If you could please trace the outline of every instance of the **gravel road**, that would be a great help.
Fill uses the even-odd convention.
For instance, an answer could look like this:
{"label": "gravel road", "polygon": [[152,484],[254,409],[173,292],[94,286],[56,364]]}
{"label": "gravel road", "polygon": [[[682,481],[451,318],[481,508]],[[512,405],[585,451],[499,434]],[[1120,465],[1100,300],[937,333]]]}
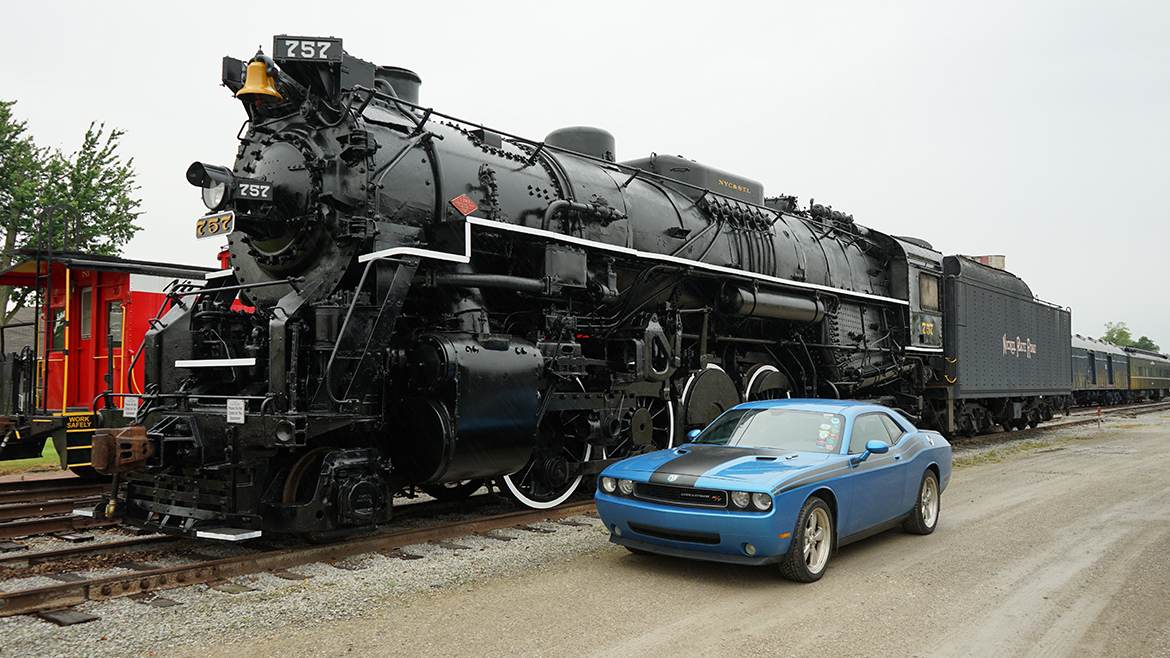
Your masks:
{"label": "gravel road", "polygon": [[338,566],[312,565],[296,570],[314,578],[293,582],[266,575],[238,580],[257,590],[233,595],[195,587],[161,593],[186,605],[157,609],[127,600],[82,605],[102,620],[62,629],[29,617],[0,620],[0,656],[519,656],[1084,656],[1170,656],[1170,414],[1108,420],[1104,425],[1038,433],[1010,444],[958,449],[952,483],[944,494],[940,524],[935,534],[918,538],[896,529],[841,549],[820,582],[804,586],[784,581],[775,570],[635,556],[609,543],[598,520],[579,516],[577,525],[547,524],[548,535],[509,530],[510,542],[471,536],[457,541],[467,549],[425,545],[407,549],[426,558],[407,561],[374,554]]}

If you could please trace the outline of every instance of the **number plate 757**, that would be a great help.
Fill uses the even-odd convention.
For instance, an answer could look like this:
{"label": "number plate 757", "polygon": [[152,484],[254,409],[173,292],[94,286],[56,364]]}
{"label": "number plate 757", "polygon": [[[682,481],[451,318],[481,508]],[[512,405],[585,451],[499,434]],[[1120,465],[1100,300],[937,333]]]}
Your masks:
{"label": "number plate 757", "polygon": [[199,239],[229,235],[234,229],[234,212],[230,211],[209,215],[199,218],[196,222],[196,238]]}

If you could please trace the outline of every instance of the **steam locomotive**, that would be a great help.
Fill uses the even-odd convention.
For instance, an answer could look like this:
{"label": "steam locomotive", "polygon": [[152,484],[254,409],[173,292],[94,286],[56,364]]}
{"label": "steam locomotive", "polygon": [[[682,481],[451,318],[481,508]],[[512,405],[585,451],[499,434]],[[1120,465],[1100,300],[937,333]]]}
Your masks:
{"label": "steam locomotive", "polygon": [[249,115],[232,167],[196,162],[186,171],[211,212],[196,223],[196,236],[227,236],[231,266],[199,288],[173,294],[174,307],[149,331],[142,350],[148,386],[127,427],[115,412],[94,436],[93,465],[124,480],[126,496],[105,508],[140,527],[176,534],[237,540],[269,532],[296,532],[325,540],[389,521],[394,493],[418,486],[441,495],[460,495],[488,479],[529,508],[555,506],[610,462],[641,452],[663,448],[741,401],[793,396],[873,399],[900,408],[920,423],[954,433],[975,433],[996,423],[1021,427],[1050,417],[1070,388],[1070,313],[1036,299],[1019,278],[960,257],[944,257],[921,239],[892,236],[861,226],[848,214],[815,204],[801,210],[793,196],[766,197],[759,182],[677,156],[657,155],[619,163],[612,134],[593,128],[564,128],[534,142],[440,113],[419,103],[420,78],[409,70],[372,64],[344,53],[340,38],[275,36],[271,55],[224,59],[222,81]]}

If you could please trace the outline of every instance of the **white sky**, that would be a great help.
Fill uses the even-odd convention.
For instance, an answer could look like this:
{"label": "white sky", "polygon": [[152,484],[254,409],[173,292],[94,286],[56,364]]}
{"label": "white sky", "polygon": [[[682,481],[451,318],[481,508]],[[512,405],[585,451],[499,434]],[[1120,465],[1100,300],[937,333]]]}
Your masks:
{"label": "white sky", "polygon": [[1068,0],[723,2],[607,0],[571,3],[510,1],[185,3],[0,0],[0,39],[6,53],[0,91],[39,144],[74,152],[91,120],[124,130],[121,154],[134,158],[143,201],[142,232],[125,251],[130,258],[212,265],[219,245],[194,239],[193,220],[205,212],[198,190],[185,182],[184,172],[193,160],[231,165],[245,112],[219,83],[222,56],[247,60],[260,45],[269,53],[274,34],[337,36],[350,54],[378,64],[407,67],[423,77],[422,104],[534,140],[563,125],[594,125],[615,134],[619,161],[660,153],[676,154],[762,182],[768,195],[795,194],[803,208],[812,197],[881,232],[921,237],[946,254],[1001,254],[1040,298],[1073,308],[1073,331],[1099,337],[1105,321],[1121,321],[1170,351],[1170,310],[1165,295],[1170,232],[1161,188],[1170,170],[1169,4],[1155,0]]}

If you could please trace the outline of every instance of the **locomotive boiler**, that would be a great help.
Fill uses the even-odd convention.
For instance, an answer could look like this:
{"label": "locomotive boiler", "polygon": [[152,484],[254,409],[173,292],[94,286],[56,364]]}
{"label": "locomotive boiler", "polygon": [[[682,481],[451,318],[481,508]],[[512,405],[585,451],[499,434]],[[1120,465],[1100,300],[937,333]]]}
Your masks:
{"label": "locomotive boiler", "polygon": [[942,259],[927,243],[868,230],[843,213],[817,205],[801,210],[792,196],[766,197],[759,182],[672,155],[617,161],[614,137],[599,128],[565,128],[535,142],[440,113],[420,103],[420,78],[408,70],[371,64],[343,52],[341,39],[277,36],[270,56],[260,52],[249,62],[225,57],[222,80],[248,113],[233,165],[194,162],[186,174],[212,212],[196,222],[196,235],[227,237],[231,268],[210,277],[205,287],[174,294],[175,307],[156,322],[143,347],[148,387],[129,427],[102,429],[95,438],[95,465],[122,478],[127,489],[118,507],[134,525],[176,534],[239,540],[270,532],[297,532],[327,539],[389,521],[395,494],[415,488],[455,496],[489,479],[525,506],[555,506],[611,461],[671,444],[740,401],[790,396],[872,398],[921,416],[926,388],[942,367]]}

